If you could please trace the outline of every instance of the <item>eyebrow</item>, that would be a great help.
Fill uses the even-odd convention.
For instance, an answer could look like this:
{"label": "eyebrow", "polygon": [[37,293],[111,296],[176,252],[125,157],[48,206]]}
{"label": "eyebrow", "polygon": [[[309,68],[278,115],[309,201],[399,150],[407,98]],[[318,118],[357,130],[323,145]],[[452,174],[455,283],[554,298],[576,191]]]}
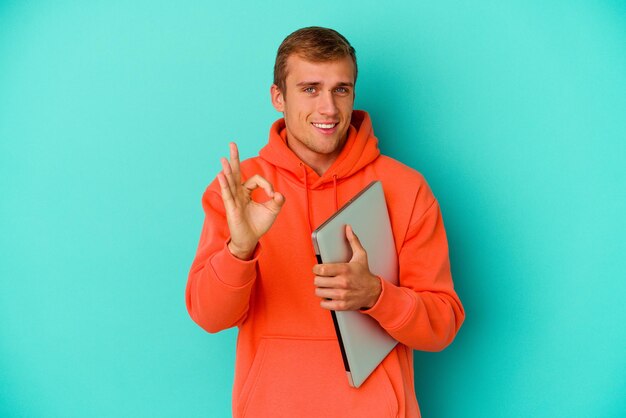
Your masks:
{"label": "eyebrow", "polygon": [[[318,86],[322,84],[322,82],[318,81],[303,81],[298,83],[297,82],[296,86]],[[340,82],[335,85],[335,86],[339,86],[343,87],[344,86],[349,87],[353,87],[355,83],[349,82]]]}

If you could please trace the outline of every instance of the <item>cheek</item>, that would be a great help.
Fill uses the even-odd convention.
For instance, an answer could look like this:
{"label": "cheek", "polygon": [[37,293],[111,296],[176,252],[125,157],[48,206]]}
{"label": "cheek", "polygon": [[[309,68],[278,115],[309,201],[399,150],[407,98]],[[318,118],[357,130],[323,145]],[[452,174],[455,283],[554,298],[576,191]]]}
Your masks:
{"label": "cheek", "polygon": [[347,99],[341,101],[340,106],[341,110],[345,113],[350,113],[352,112],[354,103],[353,98],[345,98]]}

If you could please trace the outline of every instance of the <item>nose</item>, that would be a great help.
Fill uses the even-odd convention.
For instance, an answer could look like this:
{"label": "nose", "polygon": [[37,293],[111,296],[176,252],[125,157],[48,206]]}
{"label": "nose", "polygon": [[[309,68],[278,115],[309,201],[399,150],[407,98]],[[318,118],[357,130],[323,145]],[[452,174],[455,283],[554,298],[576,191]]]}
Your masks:
{"label": "nose", "polygon": [[324,92],[318,96],[318,112],[323,115],[334,116],[338,113],[338,109],[335,102],[335,98],[332,93],[327,91],[328,92]]}

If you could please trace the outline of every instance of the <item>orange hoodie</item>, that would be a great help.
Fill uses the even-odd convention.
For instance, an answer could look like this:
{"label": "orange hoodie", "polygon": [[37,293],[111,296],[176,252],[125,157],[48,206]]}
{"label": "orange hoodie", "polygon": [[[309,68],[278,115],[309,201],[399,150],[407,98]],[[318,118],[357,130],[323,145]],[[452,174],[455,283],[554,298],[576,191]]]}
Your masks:
{"label": "orange hoodie", "polygon": [[[186,292],[187,309],[195,322],[211,333],[235,326],[239,326],[233,395],[233,416],[239,417],[420,417],[414,389],[412,349],[434,351],[443,349],[453,340],[464,319],[464,310],[453,288],[444,226],[438,204],[423,177],[414,170],[380,154],[368,113],[354,110],[345,148],[333,164],[321,177],[299,160],[286,144],[285,122],[280,118],[271,128],[269,141],[257,157],[242,161],[241,168],[243,179],[259,173],[287,198],[272,228],[262,237],[252,260],[242,261],[231,255],[226,246],[229,236],[218,182],[212,182],[204,193],[202,203],[206,215],[196,256],[190,271]],[[360,388],[349,388],[330,312],[320,307],[320,300],[314,293],[312,268],[316,263],[310,233],[373,179],[382,181],[389,210],[400,266],[399,287],[384,281],[378,302],[362,314],[373,316],[399,343]],[[258,200],[268,199],[259,190]]]}

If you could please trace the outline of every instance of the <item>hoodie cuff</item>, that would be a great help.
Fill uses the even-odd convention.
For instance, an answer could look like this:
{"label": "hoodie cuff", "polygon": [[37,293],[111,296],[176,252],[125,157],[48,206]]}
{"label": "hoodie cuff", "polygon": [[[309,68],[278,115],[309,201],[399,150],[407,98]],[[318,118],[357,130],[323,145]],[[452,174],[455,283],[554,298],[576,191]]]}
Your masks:
{"label": "hoodie cuff", "polygon": [[261,246],[259,243],[254,252],[251,260],[242,260],[234,256],[227,247],[229,240],[224,243],[222,250],[216,253],[209,259],[209,263],[217,278],[224,284],[230,287],[239,288],[249,285],[256,277],[258,259],[261,252]]}
{"label": "hoodie cuff", "polygon": [[384,329],[391,330],[396,329],[402,326],[408,319],[413,309],[413,306],[416,302],[410,293],[404,288],[394,285],[381,278],[382,291],[376,303],[369,309],[361,310],[362,313],[369,315],[378,321]]}

